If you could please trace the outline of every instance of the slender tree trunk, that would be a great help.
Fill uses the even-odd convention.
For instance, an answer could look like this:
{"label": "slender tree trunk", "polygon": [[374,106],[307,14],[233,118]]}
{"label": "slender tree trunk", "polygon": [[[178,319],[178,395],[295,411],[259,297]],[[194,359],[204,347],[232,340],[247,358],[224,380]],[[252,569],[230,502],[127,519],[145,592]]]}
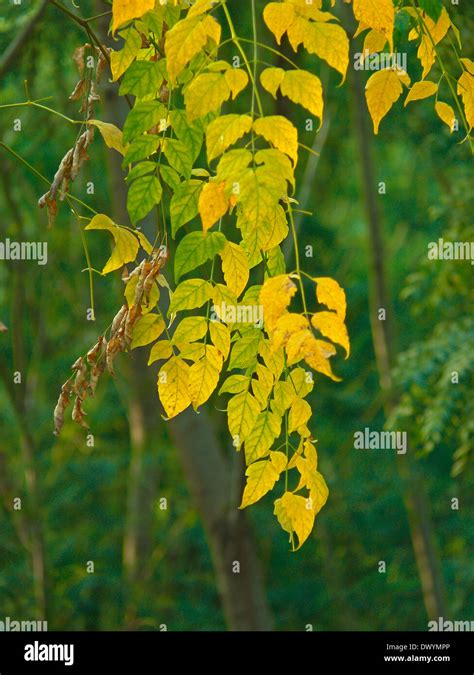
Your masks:
{"label": "slender tree trunk", "polygon": [[[375,354],[381,389],[384,402],[385,416],[388,417],[395,403],[396,395],[391,371],[395,354],[393,338],[394,323],[386,272],[383,228],[376,189],[375,174],[372,156],[373,137],[367,112],[362,80],[351,70],[349,76],[354,112],[354,123],[360,161],[362,190],[364,199],[367,221],[370,264],[369,275],[370,297],[370,317]],[[414,552],[422,589],[424,602],[427,614],[430,620],[446,615],[445,597],[442,574],[436,544],[429,503],[423,480],[409,452],[405,455],[397,455],[397,467],[404,484],[405,500]],[[380,308],[386,310],[386,320],[379,320],[378,314]]]}

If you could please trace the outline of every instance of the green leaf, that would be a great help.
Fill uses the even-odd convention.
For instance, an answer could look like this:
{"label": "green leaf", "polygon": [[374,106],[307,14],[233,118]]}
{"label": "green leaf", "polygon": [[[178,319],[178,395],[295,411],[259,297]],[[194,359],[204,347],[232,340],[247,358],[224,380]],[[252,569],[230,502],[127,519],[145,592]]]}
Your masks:
{"label": "green leaf", "polygon": [[132,64],[125,74],[120,86],[119,94],[124,95],[130,93],[140,98],[150,94],[156,94],[162,83],[164,78],[164,68],[161,61],[156,62],[141,60]]}
{"label": "green leaf", "polygon": [[131,185],[128,192],[127,203],[127,207],[132,223],[135,224],[147,216],[153,207],[160,202],[162,194],[162,188],[159,179],[154,175],[148,175],[135,180]]}
{"label": "green leaf", "polygon": [[131,169],[126,178],[127,183],[131,183],[132,181],[145,175],[151,173],[155,171],[157,166],[156,163],[149,161],[144,161],[139,163]]}
{"label": "green leaf", "polygon": [[238,374],[236,375],[232,375],[228,378],[224,382],[218,393],[221,394],[225,393],[236,394],[240,393],[248,389],[250,382],[250,378],[247,376]]}
{"label": "green leaf", "polygon": [[146,158],[155,153],[160,143],[161,139],[158,135],[142,135],[134,139],[130,144],[125,155],[122,165],[124,168],[130,164]]}
{"label": "green leaf", "polygon": [[442,0],[420,0],[419,3],[420,8],[425,11],[428,16],[436,23],[440,17],[443,7]]}
{"label": "green leaf", "polygon": [[170,210],[172,233],[174,239],[177,230],[197,216],[198,210],[199,196],[204,183],[198,180],[190,180],[181,184],[172,197],[170,206]]}
{"label": "green leaf", "polygon": [[229,371],[238,368],[245,369],[255,365],[261,336],[262,335],[261,331],[257,329],[253,329],[243,337],[238,339],[234,344],[231,353],[229,365]]}
{"label": "green leaf", "polygon": [[172,315],[178,311],[194,309],[201,307],[205,302],[211,298],[212,292],[212,286],[206,281],[202,279],[191,279],[180,283],[174,292],[171,299],[170,305],[167,314]]}
{"label": "green leaf", "polygon": [[152,128],[162,119],[166,119],[167,113],[165,106],[160,101],[147,101],[137,103],[128,115],[123,131],[123,137],[124,141],[129,141]]}
{"label": "green leaf", "polygon": [[164,144],[164,154],[170,165],[181,175],[185,178],[189,178],[190,176],[193,164],[193,158],[185,144],[181,141],[167,138]]}
{"label": "green leaf", "polygon": [[171,187],[173,193],[180,187],[181,183],[179,175],[172,167],[162,164],[159,169],[163,180]]}
{"label": "green leaf", "polygon": [[175,255],[174,268],[176,281],[178,281],[182,275],[192,270],[206,262],[213,259],[215,255],[223,249],[226,243],[226,238],[221,232],[214,232],[206,234],[200,230],[187,235],[182,239],[177,248]]}
{"label": "green leaf", "polygon": [[179,140],[183,142],[192,156],[193,162],[196,160],[200,153],[203,141],[203,126],[200,121],[196,121],[193,123],[189,122],[186,112],[182,110],[175,109],[170,115],[172,128]]}
{"label": "green leaf", "polygon": [[175,331],[173,337],[173,344],[193,343],[201,339],[206,335],[208,328],[208,324],[205,317],[194,316],[182,319]]}

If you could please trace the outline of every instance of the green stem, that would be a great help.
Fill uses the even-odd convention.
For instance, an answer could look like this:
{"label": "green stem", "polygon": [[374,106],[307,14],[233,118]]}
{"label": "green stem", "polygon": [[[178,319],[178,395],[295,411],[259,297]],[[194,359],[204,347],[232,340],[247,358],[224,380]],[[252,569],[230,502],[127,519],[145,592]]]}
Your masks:
{"label": "green stem", "polygon": [[60,117],[66,121],[73,124],[83,124],[83,120],[74,120],[53,109],[38,103],[34,101],[25,101],[25,102],[6,104],[0,105],[0,109],[5,109],[19,107],[31,106],[45,110]]}
{"label": "green stem", "polygon": [[252,69],[250,65],[247,57],[241,45],[240,40],[236,33],[234,25],[225,0],[221,0],[221,2],[230,30],[233,43],[235,44],[241,55],[252,83],[253,88],[260,115],[263,116],[263,108]]}
{"label": "green stem", "polygon": [[298,278],[302,299],[304,315],[308,317],[308,313],[302,276],[300,258],[296,228],[292,209],[290,204],[288,204],[288,212],[294,245],[295,260],[296,266],[296,271]]}
{"label": "green stem", "polygon": [[67,200],[72,212],[73,212],[76,217],[80,233],[88,270],[89,280],[90,307],[92,311],[93,319],[94,321],[95,319],[94,288],[93,287],[93,272],[91,260],[84,232],[80,221],[80,217],[74,207],[71,203],[71,200],[68,196]]}

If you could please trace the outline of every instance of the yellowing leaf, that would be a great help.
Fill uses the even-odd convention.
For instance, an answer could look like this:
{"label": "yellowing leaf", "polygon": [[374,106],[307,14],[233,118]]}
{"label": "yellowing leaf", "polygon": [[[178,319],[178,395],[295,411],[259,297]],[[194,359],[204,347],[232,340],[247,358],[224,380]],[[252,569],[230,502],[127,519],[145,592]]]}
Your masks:
{"label": "yellowing leaf", "polygon": [[249,279],[249,265],[247,255],[240,245],[228,242],[219,254],[222,260],[222,268],[226,284],[235,296],[238,298],[244,289]]}
{"label": "yellowing leaf", "polygon": [[260,407],[257,401],[247,390],[234,396],[229,400],[227,412],[228,414],[228,427],[233,438],[235,447],[239,448],[249,435],[254,428],[256,419],[260,411]]}
{"label": "yellowing leaf", "polygon": [[259,412],[253,421],[252,428],[243,440],[245,441],[245,451],[246,463],[249,465],[255,461],[264,457],[269,453],[272,445],[281,432],[281,418],[274,412],[267,410],[263,412]]}
{"label": "yellowing leaf", "polygon": [[170,316],[178,311],[193,309],[201,307],[205,302],[211,298],[213,290],[210,283],[202,279],[190,279],[180,283],[174,292],[172,296],[168,312]]}
{"label": "yellowing leaf", "polygon": [[191,399],[189,395],[189,372],[190,368],[180,357],[172,357],[168,362],[163,365],[158,375],[158,389],[159,397],[169,419],[174,417],[191,405]]}
{"label": "yellowing leaf", "polygon": [[189,392],[193,406],[196,409],[208,400],[216,388],[218,383],[222,363],[222,359],[213,357],[212,350],[215,347],[207,346],[204,357],[196,363],[191,366],[189,372]]}
{"label": "yellowing leaf", "polygon": [[148,363],[149,366],[159,360],[164,360],[169,358],[172,354],[172,346],[170,340],[160,340],[154,344],[150,352]]}
{"label": "yellowing leaf", "polygon": [[108,147],[114,149],[124,156],[125,152],[123,142],[122,131],[117,127],[110,123],[103,122],[99,120],[89,120],[87,124],[92,124],[98,128],[105,142]]}
{"label": "yellowing leaf", "polygon": [[184,343],[191,343],[201,339],[206,335],[208,326],[206,318],[204,317],[194,316],[196,317],[187,317],[181,320],[176,329],[173,336],[173,344]]}
{"label": "yellowing leaf", "polygon": [[244,135],[249,132],[252,126],[252,118],[248,115],[227,114],[219,117],[210,123],[206,130],[207,157],[209,162],[220,155]]}
{"label": "yellowing leaf", "polygon": [[363,58],[365,59],[366,55],[369,55],[374,53],[381,52],[384,48],[387,41],[387,36],[383,33],[373,29],[367,33],[365,37],[363,47]]}
{"label": "yellowing leaf", "polygon": [[132,338],[131,349],[147,345],[159,338],[165,329],[165,324],[163,318],[155,314],[147,314],[139,319],[136,324],[133,331]]}
{"label": "yellowing leaf", "polygon": [[315,278],[316,286],[316,293],[318,302],[325,305],[331,310],[335,310],[343,322],[345,320],[347,303],[346,302],[346,296],[344,291],[336,281],[330,278],[324,277],[319,278]]}
{"label": "yellowing leaf", "polygon": [[286,466],[287,461],[285,455],[280,452],[271,452],[270,459],[261,461],[255,462],[248,467],[246,472],[247,480],[240,507],[242,509],[258,501],[273,488]]}
{"label": "yellowing leaf", "polygon": [[113,32],[115,32],[119,26],[132,19],[141,17],[148,11],[154,8],[155,0],[113,0],[112,7],[112,12],[113,16],[112,27]]}
{"label": "yellowing leaf", "polygon": [[167,68],[171,83],[174,84],[177,78],[186,66],[205,46],[210,36],[218,45],[220,38],[220,26],[213,17],[198,15],[188,17],[178,22],[166,33],[165,44],[165,51],[167,59]]}
{"label": "yellowing leaf", "polygon": [[230,89],[232,94],[233,101],[241,91],[247,86],[248,80],[248,75],[244,70],[235,68],[230,69],[225,71],[224,75],[225,81]]}
{"label": "yellowing leaf", "polygon": [[[466,118],[470,131],[474,125],[474,77],[473,73],[465,71],[459,78],[457,88],[457,93],[462,97]],[[470,67],[472,67],[474,72],[474,64]],[[465,61],[469,61],[468,59],[464,59]]]}
{"label": "yellowing leaf", "polygon": [[346,353],[346,358],[348,358],[350,353],[350,345],[347,330],[343,320],[336,314],[332,312],[319,312],[312,316],[311,321],[312,325],[325,337],[329,339],[333,342],[342,346]]}
{"label": "yellowing leaf", "polygon": [[298,160],[298,133],[296,128],[286,117],[275,115],[277,116],[269,116],[258,119],[254,122],[254,129],[256,133],[263,136],[266,140],[274,145],[277,149],[286,154],[293,160],[295,166]]}
{"label": "yellowing leaf", "polygon": [[449,127],[451,134],[454,130],[454,126],[456,119],[454,111],[452,107],[444,102],[439,101],[435,103],[435,110],[438,115],[443,122]]}
{"label": "yellowing leaf", "polygon": [[391,39],[393,33],[395,13],[392,0],[353,0],[353,6],[355,18],[360,22],[363,22],[365,25],[382,33]]}
{"label": "yellowing leaf", "polygon": [[220,352],[224,360],[228,357],[230,349],[230,330],[226,325],[217,321],[210,321],[209,328],[210,336],[213,344]]}
{"label": "yellowing leaf", "polygon": [[204,186],[199,196],[198,206],[204,232],[206,232],[226,214],[229,207],[229,199],[225,193],[225,182],[219,183],[215,181],[211,181]]}
{"label": "yellowing leaf", "polygon": [[[274,513],[283,529],[290,534],[290,540],[294,551],[300,548],[312,531],[315,517],[315,512],[310,501],[301,496],[297,496],[290,492],[285,492],[283,496],[275,501]],[[298,545],[295,549],[294,534],[298,536]]]}
{"label": "yellowing leaf", "polygon": [[[321,340],[315,339],[313,335],[309,333],[298,343],[297,348],[299,356],[305,360],[311,368],[325,375],[335,381],[341,381],[332,371],[329,358],[335,354],[335,348],[331,344]],[[289,353],[291,339],[286,347]],[[290,357],[287,358],[290,362]],[[298,336],[301,334],[295,334]]]}
{"label": "yellowing leaf", "polygon": [[288,421],[288,432],[292,433],[299,430],[301,427],[306,425],[312,415],[311,407],[307,401],[297,398],[291,406]]}
{"label": "yellowing leaf", "polygon": [[366,85],[366,97],[369,111],[373,121],[374,129],[374,133],[378,135],[379,126],[382,119],[389,111],[400,96],[402,92],[402,81],[406,82],[406,75],[400,75],[398,71],[390,69],[384,69],[373,74],[369,79]]}
{"label": "yellowing leaf", "polygon": [[141,43],[141,39],[139,33],[133,28],[128,28],[125,30],[120,32],[120,36],[124,38],[124,45],[122,49],[118,51],[111,50],[110,55],[110,65],[113,81],[117,81],[129,67],[136,57],[140,49]]}
{"label": "yellowing leaf", "polygon": [[296,286],[288,275],[281,275],[269,279],[263,284],[259,297],[263,310],[264,323],[267,331],[272,331],[274,328],[278,319],[284,314],[293,297],[297,291]]}
{"label": "yellowing leaf", "polygon": [[264,21],[269,29],[274,35],[278,44],[280,44],[282,36],[286,32],[293,21],[295,13],[293,5],[287,3],[275,2],[271,2],[265,6],[263,14]]}
{"label": "yellowing leaf", "polygon": [[219,109],[222,104],[230,97],[231,92],[229,86],[221,73],[217,72],[212,72],[208,73],[203,73],[194,78],[184,92],[185,103],[189,121],[195,120]]}
{"label": "yellowing leaf", "polygon": [[425,99],[435,94],[438,90],[438,84],[427,80],[424,80],[419,82],[414,83],[409,92],[404,103],[405,107],[410,101]]}
{"label": "yellowing leaf", "polygon": [[127,229],[119,226],[106,216],[102,214],[97,214],[85,228],[87,230],[108,230],[113,236],[115,243],[115,247],[111,256],[101,272],[106,275],[110,272],[120,268],[125,264],[136,259],[139,247],[138,239]]}

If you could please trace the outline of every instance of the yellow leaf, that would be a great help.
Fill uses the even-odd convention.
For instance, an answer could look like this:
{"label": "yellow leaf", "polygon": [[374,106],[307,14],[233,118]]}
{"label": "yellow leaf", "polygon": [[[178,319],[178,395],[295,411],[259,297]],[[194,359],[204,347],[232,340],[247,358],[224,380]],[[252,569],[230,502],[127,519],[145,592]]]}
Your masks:
{"label": "yellow leaf", "polygon": [[92,124],[98,128],[107,146],[117,151],[124,156],[128,143],[124,149],[122,131],[117,127],[110,123],[103,122],[99,120],[89,120],[87,124]]}
{"label": "yellow leaf", "polygon": [[180,357],[172,357],[168,362],[164,364],[159,372],[158,379],[158,389],[159,397],[169,419],[174,417],[191,405],[188,386],[189,382],[189,372],[190,368]]}
{"label": "yellow leaf", "polygon": [[132,337],[131,349],[147,345],[159,338],[165,329],[165,324],[163,318],[155,314],[147,314],[138,320],[133,330]]}
{"label": "yellow leaf", "polygon": [[222,260],[222,268],[226,284],[237,299],[246,286],[249,278],[249,265],[247,255],[241,246],[231,242],[227,242],[223,249],[219,254]]}
{"label": "yellow leaf", "polygon": [[282,453],[277,451],[270,453],[270,459],[255,462],[248,467],[246,472],[247,480],[240,507],[242,509],[258,501],[273,488],[286,466],[287,462],[286,456]]}
{"label": "yellow leaf", "polygon": [[124,38],[124,44],[122,49],[118,51],[112,50],[110,53],[110,65],[112,76],[112,81],[117,81],[129,67],[136,57],[139,52],[141,44],[141,38],[138,32],[133,28],[128,28],[120,32],[120,36]]}
{"label": "yellow leaf", "polygon": [[273,144],[277,149],[286,154],[293,160],[293,164],[296,165],[298,158],[298,133],[296,128],[286,117],[275,115],[277,116],[269,116],[257,119],[254,123],[254,129],[256,133],[262,136],[269,142]]}
{"label": "yellow leaf", "polygon": [[329,339],[333,342],[342,346],[346,353],[346,358],[348,358],[350,353],[350,345],[347,330],[343,320],[336,314],[332,312],[319,312],[312,316],[311,321],[313,326],[322,333],[323,336]]}
{"label": "yellow leaf", "polygon": [[164,360],[169,358],[172,354],[172,346],[170,340],[160,340],[154,344],[150,352],[148,363],[149,366],[159,360]]}
{"label": "yellow leaf", "polygon": [[256,419],[260,412],[260,407],[257,401],[247,390],[231,398],[228,403],[228,427],[233,438],[235,447],[239,449],[242,444],[246,439],[254,428]]}
{"label": "yellow leaf", "polygon": [[320,58],[324,60],[332,67],[342,74],[344,80],[349,62],[349,40],[345,31],[342,27],[334,23],[320,22],[306,22],[307,26],[304,32],[303,41],[304,46],[309,53],[314,53]]}
{"label": "yellow leaf", "polygon": [[110,272],[120,268],[127,263],[135,260],[139,247],[138,239],[128,230],[115,224],[110,218],[102,214],[97,214],[85,228],[87,230],[108,230],[113,236],[115,243],[115,247],[111,256],[102,271],[104,275]]}
{"label": "yellow leaf", "polygon": [[225,215],[229,207],[229,199],[225,193],[225,182],[219,183],[215,181],[206,183],[199,196],[198,207],[202,222],[203,231],[206,232]]}
{"label": "yellow leaf", "polygon": [[[187,17],[191,17],[199,15],[213,8],[214,3],[215,5],[216,0],[196,0],[191,6],[188,11]],[[165,2],[160,4],[166,4]]]}
{"label": "yellow leaf", "polygon": [[288,431],[290,434],[298,430],[307,423],[311,416],[312,412],[311,407],[308,402],[298,397],[293,403],[290,410],[288,421]]}
{"label": "yellow leaf", "polygon": [[[472,73],[465,71],[458,80],[457,92],[462,98],[464,105],[466,119],[471,130],[474,125],[474,77]],[[474,63],[472,67],[474,71]]]}
{"label": "yellow leaf", "polygon": [[191,121],[215,111],[230,97],[230,88],[222,74],[218,72],[214,73],[203,73],[194,78],[184,92],[185,103],[189,121]]}
{"label": "yellow leaf", "polygon": [[444,102],[439,101],[435,103],[435,110],[438,115],[443,122],[449,127],[451,133],[453,133],[456,119],[454,111],[452,107]]}
{"label": "yellow leaf", "polygon": [[175,24],[166,34],[165,43],[165,51],[167,59],[167,68],[171,83],[174,84],[177,78],[186,66],[205,46],[209,38],[212,38],[217,45],[220,41],[220,26],[213,17],[209,16],[196,15],[198,16],[189,16]]}
{"label": "yellow leaf", "polygon": [[366,57],[366,56],[374,53],[381,52],[384,48],[387,41],[387,35],[377,30],[371,29],[367,34],[364,39],[363,50],[363,61]]}
{"label": "yellow leaf", "polygon": [[[275,501],[274,512],[282,528],[290,534],[290,539],[293,550],[299,549],[311,533],[314,523],[315,515],[315,511],[310,501],[301,496],[297,496],[290,492],[285,492],[283,496]],[[294,536],[295,532],[298,538],[298,545],[295,549]]]}
{"label": "yellow leaf", "polygon": [[191,366],[189,372],[189,383],[188,381],[189,392],[194,409],[196,409],[208,400],[216,388],[219,380],[220,371],[222,366],[222,359],[211,352],[216,349],[208,344],[203,358]]}
{"label": "yellow leaf", "polygon": [[292,313],[288,313],[282,315],[276,322],[271,338],[272,349],[277,349],[287,344],[288,341],[292,335],[301,331],[309,328],[308,320],[303,315]]}
{"label": "yellow leaf", "polygon": [[261,83],[264,88],[275,98],[278,90],[285,76],[285,70],[278,68],[270,67],[263,70],[260,76]]}
{"label": "yellow leaf", "polygon": [[387,36],[390,40],[393,33],[395,14],[394,7],[392,0],[354,0],[353,5],[355,18],[367,26],[380,32]]}
{"label": "yellow leaf", "polygon": [[268,401],[274,385],[274,378],[272,372],[262,364],[258,363],[255,370],[258,379],[252,379],[251,381],[252,391],[259,402],[262,409],[268,407]]}
{"label": "yellow leaf", "polygon": [[209,328],[210,335],[212,342],[222,355],[224,361],[228,357],[230,349],[230,330],[226,325],[217,321],[210,321]]}
{"label": "yellow leaf", "polygon": [[244,70],[235,68],[230,69],[225,71],[224,76],[226,82],[231,91],[232,95],[233,101],[241,91],[247,86],[248,80],[248,75]]}
{"label": "yellow leaf", "polygon": [[404,105],[405,106],[411,101],[419,100],[427,98],[435,94],[438,90],[438,84],[427,80],[424,80],[419,82],[414,83],[409,92],[405,100]]}
{"label": "yellow leaf", "polygon": [[173,344],[184,343],[191,343],[201,339],[207,334],[207,321],[205,317],[193,316],[195,317],[187,317],[181,320],[174,333],[173,338]]}
{"label": "yellow leaf", "polygon": [[263,311],[264,322],[267,332],[273,330],[277,321],[285,312],[297,290],[296,286],[288,275],[280,275],[269,279],[264,283],[259,296]]}
{"label": "yellow leaf", "polygon": [[132,19],[141,17],[148,11],[154,8],[155,0],[113,0],[112,7],[113,18],[112,27],[113,34],[119,26]]}
{"label": "yellow leaf", "polygon": [[246,463],[249,465],[255,461],[264,457],[269,454],[272,445],[281,432],[281,417],[274,412],[267,410],[259,413],[254,418],[251,429],[244,439],[245,445],[245,453]]}
{"label": "yellow leaf", "polygon": [[373,74],[366,83],[366,97],[369,111],[373,121],[374,129],[374,133],[378,135],[379,125],[384,116],[386,115],[400,96],[402,92],[402,86],[401,81],[406,81],[406,75],[400,75],[400,71],[389,69],[384,69]]}
{"label": "yellow leaf", "polygon": [[[304,358],[308,365],[316,371],[325,375],[335,381],[341,381],[332,371],[329,360],[336,352],[334,347],[329,343],[316,339],[309,331],[296,334],[296,337],[302,336],[302,339],[300,339],[294,349],[299,358]],[[292,353],[290,359],[290,351],[293,346],[290,338],[287,347],[288,361],[293,362],[295,357]]]}
{"label": "yellow leaf", "polygon": [[300,482],[297,487],[297,491],[305,486],[309,489],[310,493],[311,504],[315,512],[315,517],[327,501],[329,491],[323,476],[316,469],[311,460],[300,457],[298,457],[295,463],[301,477]]}
{"label": "yellow leaf", "polygon": [[419,46],[417,51],[417,55],[423,67],[422,78],[426,77],[430,71],[435,61],[436,56],[435,51],[432,44],[430,40],[427,36],[423,35]]}
{"label": "yellow leaf", "polygon": [[343,322],[345,320],[347,303],[345,292],[335,280],[325,277],[315,278],[316,286],[316,291],[317,299],[320,304],[323,304],[331,310],[334,310]]}
{"label": "yellow leaf", "polygon": [[274,35],[278,44],[280,44],[282,36],[286,32],[293,21],[295,13],[293,5],[287,3],[275,2],[271,2],[265,6],[263,14],[264,21],[269,29]]}
{"label": "yellow leaf", "polygon": [[285,74],[281,87],[281,93],[289,98],[294,102],[301,105],[322,121],[324,106],[322,85],[320,79],[315,75],[304,70],[287,70]]}
{"label": "yellow leaf", "polygon": [[220,117],[210,123],[206,130],[206,136],[207,156],[209,162],[220,155],[244,135],[249,132],[252,126],[252,118],[248,115],[227,114]]}

